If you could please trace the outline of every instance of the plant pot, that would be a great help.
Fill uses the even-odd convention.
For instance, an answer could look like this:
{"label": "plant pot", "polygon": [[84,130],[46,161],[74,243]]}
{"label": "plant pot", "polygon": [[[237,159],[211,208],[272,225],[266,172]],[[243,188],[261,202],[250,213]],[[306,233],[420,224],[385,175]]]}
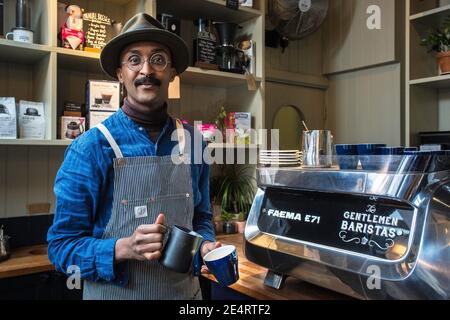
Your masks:
{"label": "plant pot", "polygon": [[226,234],[235,234],[237,232],[236,228],[236,224],[233,222],[224,222],[223,225],[223,233]]}
{"label": "plant pot", "polygon": [[215,232],[216,234],[220,234],[223,233],[223,222],[221,221],[214,221]]}
{"label": "plant pot", "polygon": [[236,225],[237,231],[238,233],[243,234],[245,230],[246,222],[247,221],[238,221],[237,223],[236,221]]}
{"label": "plant pot", "polygon": [[440,73],[441,75],[450,73],[450,51],[446,51],[448,52],[440,52],[437,54],[437,58],[440,71]]}

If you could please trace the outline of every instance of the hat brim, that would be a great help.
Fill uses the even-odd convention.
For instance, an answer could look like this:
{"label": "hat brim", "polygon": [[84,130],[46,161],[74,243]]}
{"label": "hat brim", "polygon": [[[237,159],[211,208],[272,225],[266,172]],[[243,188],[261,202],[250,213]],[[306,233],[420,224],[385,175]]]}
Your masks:
{"label": "hat brim", "polygon": [[123,49],[127,46],[133,43],[145,41],[160,43],[166,46],[170,49],[172,57],[172,66],[179,75],[187,69],[189,61],[189,54],[187,46],[183,40],[177,35],[167,30],[153,29],[142,29],[133,31],[119,35],[112,39],[103,49],[100,56],[100,63],[104,72],[113,78],[117,79],[117,75],[116,72],[120,65],[120,56]]}

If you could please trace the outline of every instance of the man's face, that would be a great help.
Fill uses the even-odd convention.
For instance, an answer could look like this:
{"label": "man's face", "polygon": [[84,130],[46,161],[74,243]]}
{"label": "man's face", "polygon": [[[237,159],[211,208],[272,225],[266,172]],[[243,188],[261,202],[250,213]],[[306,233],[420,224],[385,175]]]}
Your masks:
{"label": "man's face", "polygon": [[[120,59],[121,65],[117,70],[117,74],[119,81],[125,85],[128,94],[128,98],[131,103],[137,103],[151,107],[157,107],[166,102],[168,98],[168,88],[170,83],[174,78],[177,72],[172,67],[170,50],[165,46],[161,44],[152,42],[138,42],[128,46],[122,51]],[[164,65],[164,59],[168,61],[165,70],[154,70],[159,69]],[[144,61],[141,71],[139,63]],[[150,64],[149,61],[153,61],[154,65]]]}

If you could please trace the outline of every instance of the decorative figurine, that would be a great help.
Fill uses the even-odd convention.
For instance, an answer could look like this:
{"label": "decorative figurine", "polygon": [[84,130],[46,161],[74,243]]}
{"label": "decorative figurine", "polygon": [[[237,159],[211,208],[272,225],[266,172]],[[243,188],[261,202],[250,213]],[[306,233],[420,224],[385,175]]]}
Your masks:
{"label": "decorative figurine", "polygon": [[68,15],[65,25],[61,29],[61,38],[63,47],[75,50],[83,50],[83,45],[85,40],[85,36],[83,30],[83,10],[77,5],[68,5],[65,10]]}

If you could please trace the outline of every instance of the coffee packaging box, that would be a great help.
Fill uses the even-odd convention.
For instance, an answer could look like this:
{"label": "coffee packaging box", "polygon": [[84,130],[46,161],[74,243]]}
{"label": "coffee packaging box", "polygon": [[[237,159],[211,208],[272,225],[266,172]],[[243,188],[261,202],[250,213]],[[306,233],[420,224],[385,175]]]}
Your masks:
{"label": "coffee packaging box", "polygon": [[79,118],[84,117],[85,112],[84,111],[83,105],[77,103],[65,101],[64,106],[63,116],[73,117],[77,117]]}
{"label": "coffee packaging box", "polygon": [[251,128],[251,113],[243,112],[235,112],[234,115],[235,143],[238,144],[250,144]]}
{"label": "coffee packaging box", "polygon": [[120,107],[120,83],[116,81],[108,81],[90,80],[87,82],[86,101],[87,112],[98,111],[109,112],[113,112],[117,111]]}
{"label": "coffee packaging box", "polygon": [[89,113],[89,129],[96,127],[96,126],[104,121],[112,115],[115,113],[113,112],[107,112],[97,111],[93,111]]}
{"label": "coffee packaging box", "polygon": [[83,117],[72,117],[64,116],[62,117],[61,118],[61,139],[66,140],[73,140],[77,138],[85,132],[86,124],[86,119]]}
{"label": "coffee packaging box", "polygon": [[44,103],[40,102],[36,102],[20,100],[19,105],[19,137],[22,139],[45,139],[46,124],[45,117]]}
{"label": "coffee packaging box", "polygon": [[17,128],[16,107],[15,97],[8,97],[4,98],[0,97],[0,139],[17,139]]}

